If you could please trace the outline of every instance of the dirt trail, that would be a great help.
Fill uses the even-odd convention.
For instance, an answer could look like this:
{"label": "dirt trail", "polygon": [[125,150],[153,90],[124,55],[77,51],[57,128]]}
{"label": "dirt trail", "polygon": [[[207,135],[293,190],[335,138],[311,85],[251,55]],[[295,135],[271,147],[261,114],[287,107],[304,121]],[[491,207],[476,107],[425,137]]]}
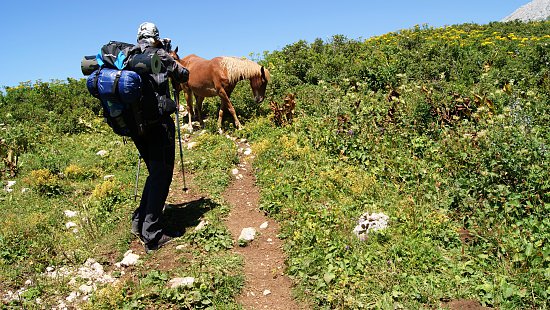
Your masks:
{"label": "dirt trail", "polygon": [[[256,181],[251,162],[253,154],[245,155],[244,149],[251,148],[248,144],[237,139],[236,143],[241,152],[239,152],[240,162],[236,168],[239,174],[234,175],[231,183],[223,194],[223,198],[230,205],[230,212],[225,222],[235,242],[234,252],[244,257],[245,286],[236,301],[246,310],[257,309],[268,309],[272,310],[281,309],[290,310],[311,308],[296,302],[292,296],[292,281],[284,274],[285,264],[285,257],[282,247],[282,241],[278,238],[279,226],[277,222],[267,217],[259,209],[259,190],[255,183]],[[202,201],[205,195],[199,191],[193,183],[193,175],[186,175],[188,191],[183,192],[181,187],[182,181],[181,170],[175,168],[173,182],[167,202],[182,205],[187,205]],[[156,259],[146,262],[154,268],[162,270],[169,270],[174,267],[172,262],[176,261],[177,251],[160,251],[154,255]],[[255,239],[246,246],[242,247],[237,244],[242,228],[253,227],[257,233]],[[179,216],[192,219],[190,223],[184,223],[188,227],[197,226],[201,214]],[[143,254],[143,247],[135,239],[130,247],[135,253]],[[261,225],[267,222],[267,228],[260,228]],[[165,247],[172,248],[172,244]]]}
{"label": "dirt trail", "polygon": [[[256,186],[255,177],[251,163],[253,156],[240,153],[240,163],[237,167],[239,171],[234,177],[233,181],[222,196],[230,204],[231,210],[226,222],[236,244],[242,228],[253,227],[257,232],[256,238],[245,247],[236,245],[234,251],[244,257],[245,264],[244,268],[246,281],[245,286],[237,301],[246,309],[306,309],[306,307],[297,303],[292,297],[291,289],[292,285],[290,280],[284,273],[284,265],[285,257],[282,248],[282,241],[278,238],[279,230],[278,223],[267,217],[259,209],[259,190]],[[249,147],[245,142],[237,142],[239,149],[245,149]],[[267,222],[267,228],[261,229],[260,226]]]}

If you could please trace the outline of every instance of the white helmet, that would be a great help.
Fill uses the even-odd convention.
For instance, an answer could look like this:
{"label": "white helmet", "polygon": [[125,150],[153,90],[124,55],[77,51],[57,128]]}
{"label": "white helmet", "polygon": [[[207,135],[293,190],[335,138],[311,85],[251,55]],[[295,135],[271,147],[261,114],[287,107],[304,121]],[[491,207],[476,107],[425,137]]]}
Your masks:
{"label": "white helmet", "polygon": [[138,41],[142,39],[151,38],[158,40],[159,38],[159,33],[158,29],[155,24],[148,22],[144,22],[139,26],[138,30],[137,39]]}

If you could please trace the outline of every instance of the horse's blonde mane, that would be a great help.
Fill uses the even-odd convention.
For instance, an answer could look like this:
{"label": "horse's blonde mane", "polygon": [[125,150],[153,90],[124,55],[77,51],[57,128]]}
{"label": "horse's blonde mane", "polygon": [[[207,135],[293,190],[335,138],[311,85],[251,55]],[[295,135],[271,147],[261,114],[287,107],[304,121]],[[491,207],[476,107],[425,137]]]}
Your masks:
{"label": "horse's blonde mane", "polygon": [[224,56],[221,61],[222,66],[226,68],[228,77],[230,83],[235,83],[242,79],[249,79],[261,75],[261,66],[251,60],[234,57],[230,57]]}

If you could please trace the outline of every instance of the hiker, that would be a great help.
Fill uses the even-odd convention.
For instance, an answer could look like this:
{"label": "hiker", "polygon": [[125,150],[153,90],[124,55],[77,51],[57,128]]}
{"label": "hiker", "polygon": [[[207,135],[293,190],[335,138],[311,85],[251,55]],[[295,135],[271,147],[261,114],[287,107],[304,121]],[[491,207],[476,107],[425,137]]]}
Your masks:
{"label": "hiker", "polygon": [[169,77],[175,82],[180,83],[187,82],[189,72],[172,58],[168,53],[170,39],[159,39],[159,32],[155,24],[146,21],[139,26],[137,36],[137,45],[132,49],[140,49],[140,53],[156,53],[162,62],[161,70],[158,74],[150,73],[142,76],[143,82],[142,90],[143,116],[146,120],[150,120],[147,129],[143,135],[131,137],[145,163],[149,174],[145,183],[139,206],[133,213],[131,229],[133,234],[137,236],[144,244],[145,250],[148,254],[158,249],[171,240],[173,236],[165,235],[161,221],[161,217],[172,179],[175,157],[175,125],[171,116],[176,110],[176,105],[169,95]]}

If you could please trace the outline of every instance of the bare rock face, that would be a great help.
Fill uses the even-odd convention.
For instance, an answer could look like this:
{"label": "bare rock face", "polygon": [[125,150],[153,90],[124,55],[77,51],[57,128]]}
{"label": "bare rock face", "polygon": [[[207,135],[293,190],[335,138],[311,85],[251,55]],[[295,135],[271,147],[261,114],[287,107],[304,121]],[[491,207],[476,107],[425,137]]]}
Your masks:
{"label": "bare rock face", "polygon": [[538,21],[547,20],[550,16],[550,0],[533,0],[519,8],[510,15],[501,20],[505,22],[516,20],[525,22],[532,21]]}

